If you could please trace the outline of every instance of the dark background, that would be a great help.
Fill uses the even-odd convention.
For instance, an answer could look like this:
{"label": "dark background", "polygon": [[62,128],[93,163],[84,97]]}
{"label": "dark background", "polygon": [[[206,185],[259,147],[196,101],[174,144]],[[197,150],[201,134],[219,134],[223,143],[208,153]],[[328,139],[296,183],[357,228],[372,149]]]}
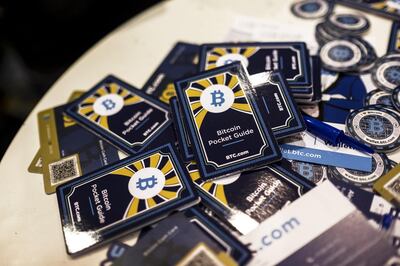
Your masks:
{"label": "dark background", "polygon": [[10,1],[0,1],[0,128],[1,135],[0,146],[0,157],[1,159],[10,142],[29,113],[42,96],[65,70],[88,49],[108,33],[125,21],[161,0],[136,1],[120,0],[109,1],[99,0],[38,0],[30,1],[12,0]]}

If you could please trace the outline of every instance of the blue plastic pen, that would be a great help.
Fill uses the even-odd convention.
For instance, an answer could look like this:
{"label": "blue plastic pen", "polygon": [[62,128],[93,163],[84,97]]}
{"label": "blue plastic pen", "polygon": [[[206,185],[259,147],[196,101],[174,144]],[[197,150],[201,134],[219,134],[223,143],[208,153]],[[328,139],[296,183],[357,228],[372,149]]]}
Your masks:
{"label": "blue plastic pen", "polygon": [[365,145],[361,143],[355,139],[346,135],[343,131],[338,129],[318,120],[307,115],[303,114],[304,119],[307,127],[307,131],[308,131],[319,138],[329,142],[334,145],[341,143],[343,143],[357,150],[368,153],[373,154],[374,150]]}

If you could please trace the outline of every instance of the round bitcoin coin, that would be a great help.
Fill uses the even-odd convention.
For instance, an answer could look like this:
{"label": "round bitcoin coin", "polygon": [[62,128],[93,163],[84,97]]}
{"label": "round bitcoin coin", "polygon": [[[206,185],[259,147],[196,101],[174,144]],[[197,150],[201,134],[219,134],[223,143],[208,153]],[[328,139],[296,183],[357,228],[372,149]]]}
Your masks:
{"label": "round bitcoin coin", "polygon": [[388,152],[399,148],[400,144],[400,116],[396,113],[387,108],[384,108],[372,105],[354,111],[349,114],[346,120],[346,129],[353,137],[376,151],[383,152]]}

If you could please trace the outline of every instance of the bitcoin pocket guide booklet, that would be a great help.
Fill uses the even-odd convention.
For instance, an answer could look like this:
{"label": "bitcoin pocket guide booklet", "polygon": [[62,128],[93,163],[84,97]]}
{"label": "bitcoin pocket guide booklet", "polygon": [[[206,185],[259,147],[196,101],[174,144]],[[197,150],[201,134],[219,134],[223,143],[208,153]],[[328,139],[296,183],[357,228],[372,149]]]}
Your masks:
{"label": "bitcoin pocket guide booklet", "polygon": [[227,175],[276,161],[281,158],[281,154],[266,117],[267,113],[260,110],[249,92],[252,88],[249,82],[247,73],[239,62],[210,70],[187,79],[177,81],[176,85],[178,98],[186,126],[202,178],[209,179]]}
{"label": "bitcoin pocket guide booklet", "polygon": [[113,76],[108,76],[71,104],[66,108],[66,113],[75,120],[87,129],[100,136],[125,152],[131,154],[135,154],[148,148],[150,143],[157,139],[160,134],[165,133],[170,127],[171,122],[168,111],[167,106],[141,91],[120,80]]}
{"label": "bitcoin pocket guide booklet", "polygon": [[138,156],[131,156],[121,161],[79,179],[63,184],[56,189],[67,252],[72,255],[129,232],[136,230],[165,217],[173,211],[184,209],[198,202],[198,197],[195,192],[187,172],[183,167],[183,163],[179,160],[176,151],[170,143]]}

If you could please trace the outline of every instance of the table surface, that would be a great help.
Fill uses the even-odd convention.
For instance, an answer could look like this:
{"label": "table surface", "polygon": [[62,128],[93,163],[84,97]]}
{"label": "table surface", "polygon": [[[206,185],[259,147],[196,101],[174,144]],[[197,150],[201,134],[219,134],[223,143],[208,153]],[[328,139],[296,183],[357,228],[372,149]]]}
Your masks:
{"label": "table surface", "polygon": [[[28,173],[26,169],[39,148],[39,138],[36,118],[38,111],[64,103],[72,91],[77,90],[88,89],[108,74],[113,74],[140,88],[172,47],[176,41],[182,41],[198,43],[223,41],[230,27],[238,15],[251,16],[275,23],[282,22],[313,29],[317,21],[297,19],[289,11],[290,1],[273,0],[275,1],[259,0],[246,1],[236,0],[231,1],[199,0],[176,0],[163,2],[149,9],[130,20],[105,37],[89,50],[70,67],[47,92],[28,117],[11,143],[0,164],[0,192],[1,196],[0,207],[2,217],[0,221],[0,265],[38,265],[57,265],[62,264],[85,265],[96,265],[106,258],[107,245],[77,258],[72,258],[66,255],[56,196],[44,194],[42,175]],[[371,15],[367,15],[373,25],[366,39],[372,43],[381,56],[386,50],[391,21]],[[136,237],[132,234],[126,239],[133,241]],[[275,40],[259,40],[263,41],[277,41]]]}

